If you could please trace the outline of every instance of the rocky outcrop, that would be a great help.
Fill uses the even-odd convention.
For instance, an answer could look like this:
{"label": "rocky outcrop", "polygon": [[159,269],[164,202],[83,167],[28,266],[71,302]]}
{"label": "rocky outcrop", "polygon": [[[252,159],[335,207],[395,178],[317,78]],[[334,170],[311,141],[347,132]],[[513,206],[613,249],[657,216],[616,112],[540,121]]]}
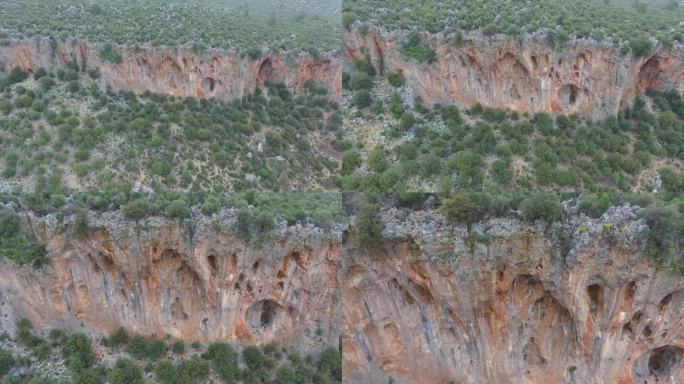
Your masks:
{"label": "rocky outcrop", "polygon": [[476,226],[471,238],[464,228],[447,226],[437,213],[416,212],[405,220],[388,215],[385,234],[389,239],[381,251],[371,255],[351,245],[346,250],[340,275],[342,295],[344,375],[348,383],[388,382],[390,376],[398,383],[684,383],[684,278],[672,275],[655,267],[650,257],[641,254],[637,239],[644,224],[634,218],[633,208],[621,208],[597,221],[582,218],[552,231],[563,229],[569,233],[569,243],[550,239],[541,228],[531,227],[509,220],[496,220]]}
{"label": "rocky outcrop", "polygon": [[684,47],[679,45],[671,50],[659,48],[646,57],[621,54],[619,46],[579,40],[554,48],[545,43],[543,37],[526,37],[522,41],[502,36],[488,38],[476,35],[461,44],[437,35],[426,39],[436,52],[438,60],[433,64],[419,63],[403,56],[398,50],[406,34],[399,32],[389,32],[373,27],[366,34],[354,29],[343,32],[343,54],[347,62],[369,58],[375,66],[389,72],[396,72],[404,76],[407,93],[421,98],[425,103],[456,104],[468,107],[478,103],[486,107],[531,113],[544,112],[600,117],[617,113],[620,108],[630,105],[636,95],[649,88],[668,90],[672,88],[684,91]]}
{"label": "rocky outcrop", "polygon": [[37,326],[59,327],[71,330],[82,328],[107,333],[121,326],[134,333],[203,341],[227,340],[248,344],[262,344],[272,341],[285,345],[292,344],[303,350],[317,350],[322,345],[336,344],[339,326],[337,319],[338,303],[336,272],[340,249],[340,240],[311,226],[287,227],[283,222],[271,240],[262,245],[250,245],[238,240],[230,228],[235,219],[234,212],[223,212],[212,217],[196,216],[195,221],[178,222],[154,217],[137,226],[115,214],[104,214],[90,220],[93,230],[83,235],[75,234],[67,218],[66,226],[55,217],[31,218],[33,230],[46,244],[51,260],[50,266],[37,271],[4,263],[0,269],[0,293],[2,297],[3,325],[9,330],[17,317],[26,316]]}
{"label": "rocky outcrop", "polygon": [[140,93],[147,91],[170,96],[231,99],[242,97],[268,81],[283,82],[292,89],[301,90],[307,81],[314,80],[325,84],[333,97],[339,98],[341,94],[341,60],[336,54],[326,54],[319,58],[293,54],[289,60],[287,54],[268,54],[256,60],[244,56],[236,52],[210,49],[198,54],[187,48],[158,48],[150,46],[134,47],[114,47],[121,57],[121,63],[113,63],[103,60],[99,54],[103,44],[82,41],[65,42],[41,38],[15,41],[0,49],[0,61],[8,68],[19,67],[26,71],[33,72],[40,68],[52,71],[64,68],[67,62],[74,61],[81,67],[100,70],[98,83],[102,88],[109,87],[115,90],[128,90]]}

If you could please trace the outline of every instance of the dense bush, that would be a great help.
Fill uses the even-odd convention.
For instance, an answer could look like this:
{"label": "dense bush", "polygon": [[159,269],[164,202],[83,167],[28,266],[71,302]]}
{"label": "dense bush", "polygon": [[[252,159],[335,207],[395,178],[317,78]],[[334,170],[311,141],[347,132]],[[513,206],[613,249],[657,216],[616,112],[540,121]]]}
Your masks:
{"label": "dense bush", "polygon": [[155,360],[160,358],[165,353],[166,345],[163,340],[152,338],[149,339],[143,336],[137,335],[130,339],[127,346],[127,352],[139,359],[143,359],[143,358]]}
{"label": "dense bush", "polygon": [[542,220],[549,223],[559,220],[562,214],[562,207],[558,196],[553,193],[535,193],[530,196],[521,202],[520,206],[520,210],[524,218],[531,221],[538,220]]}
{"label": "dense bush", "polygon": [[672,207],[664,207],[652,206],[643,210],[641,215],[646,221],[648,225],[648,232],[646,236],[646,253],[654,257],[656,261],[672,268],[680,273],[684,273],[684,260],[682,257],[682,249],[684,249],[684,213]]}
{"label": "dense bush", "polygon": [[239,354],[230,344],[224,343],[214,343],[209,346],[203,357],[211,362],[213,369],[222,380],[227,383],[234,383],[239,379],[241,372],[239,366]]}
{"label": "dense bush", "polygon": [[89,337],[82,333],[75,333],[68,336],[65,341],[63,349],[64,357],[68,359],[69,365],[72,371],[78,371],[92,366],[95,362],[95,355],[92,349],[91,341]]}
{"label": "dense bush", "polygon": [[144,384],[145,382],[143,379],[141,371],[135,363],[127,359],[119,359],[114,367],[109,374],[108,378],[110,384]]}
{"label": "dense bush", "polygon": [[0,79],[0,90],[4,90],[7,87],[14,84],[22,82],[28,78],[28,74],[19,67],[14,67],[8,74]]}
{"label": "dense bush", "polygon": [[0,209],[0,258],[5,258],[13,261],[20,265],[29,265],[35,268],[39,268],[48,263],[49,259],[44,245],[37,242],[30,233],[23,229],[18,215],[13,212],[4,209]]}
{"label": "dense bush", "polygon": [[408,58],[414,59],[421,63],[432,64],[437,60],[436,53],[417,32],[411,32],[401,44],[398,51]]}
{"label": "dense bush", "polygon": [[469,228],[474,223],[482,219],[488,210],[489,201],[486,195],[479,193],[474,193],[463,192],[453,194],[443,202],[442,209],[448,220],[454,224],[465,224]]}
{"label": "dense bush", "polygon": [[380,219],[379,214],[380,209],[378,205],[371,202],[365,202],[360,208],[356,222],[357,238],[358,243],[365,249],[370,252],[378,251],[382,246],[383,242],[382,235],[382,231],[384,227]]}
{"label": "dense bush", "polygon": [[98,53],[100,58],[110,63],[120,64],[122,59],[121,56],[115,48],[110,44],[106,44],[100,49]]}
{"label": "dense bush", "polygon": [[15,360],[13,355],[9,352],[4,350],[0,350],[0,377],[1,377],[8,373],[12,368],[15,364]]}

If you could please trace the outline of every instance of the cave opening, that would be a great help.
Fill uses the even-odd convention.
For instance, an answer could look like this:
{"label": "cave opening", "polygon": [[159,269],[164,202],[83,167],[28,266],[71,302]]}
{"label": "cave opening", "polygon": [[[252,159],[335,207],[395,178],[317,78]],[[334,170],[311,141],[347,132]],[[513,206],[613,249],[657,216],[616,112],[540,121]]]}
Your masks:
{"label": "cave opening", "polygon": [[206,258],[210,268],[211,274],[215,276],[218,272],[219,270],[219,266],[217,257],[214,255],[210,255]]}
{"label": "cave opening", "polygon": [[661,313],[665,311],[668,307],[672,299],[672,293],[669,293],[660,301],[658,305],[658,309]]}
{"label": "cave opening", "polygon": [[236,273],[237,271],[238,259],[236,254],[234,253],[232,253],[229,257],[229,269],[228,273],[231,274],[231,275]]}
{"label": "cave opening", "polygon": [[204,92],[209,93],[213,93],[215,89],[216,84],[216,80],[214,78],[210,77],[205,77],[201,82],[201,86]]}
{"label": "cave opening", "polygon": [[565,108],[573,106],[578,102],[580,88],[573,84],[565,84],[558,90],[558,97],[561,102]]}
{"label": "cave opening", "polygon": [[589,300],[589,309],[590,313],[594,318],[602,310],[603,306],[603,288],[597,284],[593,284],[587,287],[587,292]]}
{"label": "cave opening", "polygon": [[647,60],[641,68],[637,77],[637,87],[636,91],[639,93],[645,90],[652,88],[657,88],[659,78],[661,74],[660,64],[660,60],[657,56],[653,56]]}
{"label": "cave opening", "polygon": [[265,84],[270,81],[273,73],[273,66],[271,58],[265,58],[259,66],[257,77],[257,84],[261,85]]}
{"label": "cave opening", "polygon": [[271,301],[265,301],[263,304],[260,316],[260,326],[267,327],[271,325],[275,316],[276,312],[276,308],[275,304]]}
{"label": "cave opening", "polygon": [[674,366],[678,364],[681,358],[681,350],[674,346],[670,345],[666,345],[653,350],[648,361],[648,369],[651,374],[659,378],[664,378],[670,375]]}

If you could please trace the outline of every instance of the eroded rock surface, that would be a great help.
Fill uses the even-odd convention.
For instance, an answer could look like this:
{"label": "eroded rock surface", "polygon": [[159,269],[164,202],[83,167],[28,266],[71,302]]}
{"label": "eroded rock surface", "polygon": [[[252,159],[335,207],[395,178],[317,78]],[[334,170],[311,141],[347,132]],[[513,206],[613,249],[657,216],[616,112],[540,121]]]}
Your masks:
{"label": "eroded rock surface", "polygon": [[531,113],[546,112],[600,117],[616,113],[623,107],[631,105],[634,97],[649,88],[668,90],[672,88],[684,91],[684,48],[680,45],[669,51],[659,48],[646,57],[636,57],[622,54],[619,47],[584,41],[575,41],[553,48],[543,41],[543,37],[526,37],[522,42],[509,37],[490,37],[476,36],[460,44],[447,38],[432,37],[428,42],[437,53],[437,61],[433,64],[422,64],[404,57],[399,49],[406,35],[399,32],[390,32],[371,27],[366,34],[354,29],[345,31],[343,38],[343,53],[347,62],[368,58],[378,68],[401,74],[410,93],[421,98],[425,103],[456,104],[470,107],[477,103],[487,107]]}
{"label": "eroded rock surface", "polygon": [[247,245],[225,228],[235,218],[230,215],[201,217],[199,222],[181,222],[162,219],[151,219],[139,227],[115,214],[104,214],[90,222],[96,229],[84,235],[77,235],[68,224],[63,229],[56,217],[31,218],[33,231],[45,242],[51,258],[51,265],[39,271],[4,263],[0,269],[0,291],[3,320],[10,328],[18,316],[26,316],[37,326],[59,327],[73,330],[83,328],[109,333],[121,326],[134,333],[162,336],[168,335],[185,340],[211,341],[220,340],[238,341],[244,344],[262,344],[272,341],[285,345],[296,343],[301,350],[317,350],[322,345],[336,344],[339,327],[336,269],[340,252],[340,241],[310,226],[288,227],[281,225],[279,234],[262,245]]}
{"label": "eroded rock surface", "polygon": [[563,228],[571,234],[570,247],[562,247],[543,233],[541,228],[526,226],[511,220],[497,220],[474,227],[473,234],[481,239],[470,241],[464,228],[449,227],[437,213],[414,213],[408,220],[387,218],[386,236],[392,238],[379,253],[370,255],[350,244],[344,253],[341,281],[343,321],[344,377],[348,383],[386,382],[390,376],[398,383],[604,383],[639,384],[684,382],[684,279],[656,268],[650,258],[641,254],[637,239],[643,223],[635,219],[630,207],[599,220],[579,219]]}
{"label": "eroded rock surface", "polygon": [[257,59],[251,59],[235,52],[219,50],[207,50],[199,55],[186,48],[158,48],[147,46],[137,48],[115,47],[121,58],[121,63],[111,63],[102,59],[98,53],[103,45],[84,41],[62,42],[41,38],[28,41],[15,41],[0,49],[0,59],[7,68],[19,67],[26,71],[34,72],[40,67],[52,72],[65,67],[67,62],[74,61],[81,67],[85,64],[86,69],[97,69],[101,73],[97,83],[104,88],[108,86],[115,90],[129,90],[138,93],[148,92],[171,96],[232,99],[247,95],[267,81],[282,82],[291,88],[301,90],[307,81],[314,80],[325,84],[333,97],[339,98],[341,94],[341,59],[333,54],[326,54],[319,58],[294,54],[290,60],[286,55],[269,54]]}

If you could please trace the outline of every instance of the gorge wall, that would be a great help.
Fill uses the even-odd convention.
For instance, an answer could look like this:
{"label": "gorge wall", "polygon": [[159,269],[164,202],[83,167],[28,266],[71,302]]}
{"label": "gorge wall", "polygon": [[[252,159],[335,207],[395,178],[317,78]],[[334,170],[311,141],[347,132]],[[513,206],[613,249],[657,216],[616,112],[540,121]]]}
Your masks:
{"label": "gorge wall", "polygon": [[620,48],[582,41],[572,42],[553,48],[540,39],[528,38],[521,42],[509,37],[475,37],[460,44],[447,39],[429,38],[429,45],[436,51],[437,61],[432,65],[404,58],[399,49],[405,38],[405,33],[384,31],[373,27],[363,34],[356,27],[345,31],[343,37],[343,55],[348,63],[361,59],[369,58],[376,68],[383,68],[387,72],[400,73],[405,80],[405,88],[413,96],[420,97],[425,103],[456,104],[468,107],[478,103],[486,107],[514,110],[523,113],[545,112],[599,117],[617,113],[621,107],[629,106],[636,95],[649,88],[668,90],[672,88],[684,91],[684,46],[679,45],[669,51],[659,48],[646,57],[621,54]]}
{"label": "gorge wall", "polygon": [[99,54],[102,44],[83,41],[53,42],[46,38],[14,41],[7,46],[0,48],[0,60],[7,69],[19,67],[26,71],[33,72],[40,68],[53,71],[63,68],[67,62],[75,60],[80,67],[84,62],[88,69],[98,69],[101,75],[97,82],[103,88],[108,86],[115,90],[129,90],[138,93],[148,92],[181,97],[214,97],[228,100],[249,94],[257,87],[268,81],[282,82],[292,89],[301,90],[307,81],[314,80],[325,84],[333,98],[341,98],[341,59],[333,54],[324,54],[320,59],[305,55],[294,56],[289,61],[286,54],[269,54],[258,59],[251,59],[235,52],[209,49],[199,55],[186,48],[157,48],[146,45],[140,48],[114,47],[122,58],[120,63],[111,63],[102,59]]}
{"label": "gorge wall", "polygon": [[386,383],[391,376],[398,383],[600,383],[640,384],[684,382],[684,279],[655,268],[650,258],[641,253],[635,239],[643,223],[635,220],[628,208],[597,221],[586,219],[577,220],[566,228],[571,234],[571,248],[565,253],[538,228],[528,228],[508,219],[477,225],[472,232],[489,240],[469,241],[465,228],[450,228],[439,215],[419,213],[406,220],[389,219],[385,231],[387,241],[381,251],[371,255],[353,246],[345,252],[340,280],[348,283],[342,286],[344,376],[348,383]]}
{"label": "gorge wall", "polygon": [[285,345],[294,343],[301,350],[315,350],[322,345],[335,345],[338,340],[338,302],[336,272],[341,243],[313,227],[281,227],[277,237],[261,246],[244,244],[225,225],[235,218],[216,216],[192,223],[182,223],[165,219],[151,219],[140,227],[113,214],[91,219],[94,229],[83,235],[75,234],[71,225],[63,226],[53,217],[46,219],[31,218],[33,232],[45,242],[52,264],[38,271],[5,264],[0,269],[0,292],[3,330],[12,330],[16,318],[26,316],[37,326],[49,326],[74,330],[83,328],[107,333],[121,326],[135,333],[201,341],[228,340],[248,344],[262,344],[272,341]]}

